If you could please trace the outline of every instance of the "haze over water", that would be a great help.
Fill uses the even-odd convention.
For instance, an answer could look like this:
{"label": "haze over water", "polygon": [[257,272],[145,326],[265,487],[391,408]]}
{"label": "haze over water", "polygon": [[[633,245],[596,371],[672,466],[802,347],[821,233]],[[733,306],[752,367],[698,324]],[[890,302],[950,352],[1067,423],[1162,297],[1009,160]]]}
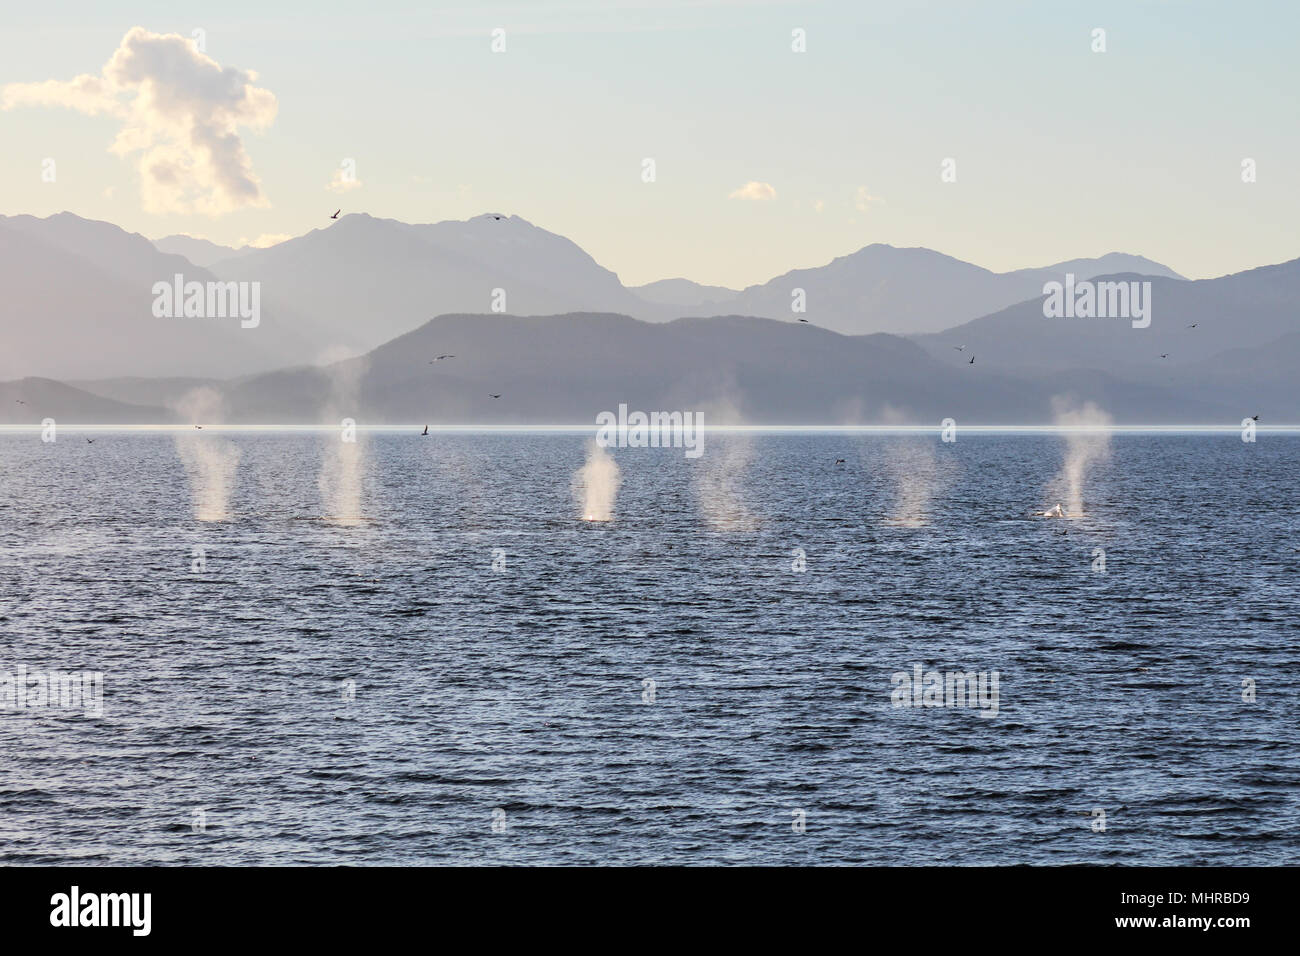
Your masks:
{"label": "haze over water", "polygon": [[[327,444],[315,433],[222,432],[239,455],[223,521],[197,521],[190,477],[170,433],[101,432],[91,446],[69,429],[48,445],[35,434],[0,434],[0,668],[103,670],[105,714],[0,710],[0,858],[4,863],[472,863],[1287,864],[1300,846],[1296,615],[1300,602],[1300,436],[1118,434],[1083,479],[1084,515],[1068,522],[1034,517],[1068,450],[1061,436],[965,434],[949,445],[932,435],[754,434],[726,485],[751,520],[731,527],[712,521],[698,489],[716,479],[725,441],[692,462],[675,449],[609,449],[621,479],[611,521],[582,521],[570,480],[586,461],[586,434],[366,434],[356,476],[359,521],[348,527],[329,520],[318,483]],[[1001,672],[998,716],[981,720],[975,708],[893,708],[891,674],[924,669]],[[878,464],[919,459],[941,478],[924,498],[924,522],[900,524],[900,471]],[[1094,808],[1106,809],[1106,833],[1090,830]],[[1242,702],[1244,678],[1257,682],[1257,702]],[[806,811],[807,832],[791,832],[794,809]],[[1106,550],[1106,574],[1093,572],[1095,548]],[[506,832],[492,832],[493,810],[505,810]],[[792,571],[793,550],[806,553],[806,572]],[[190,827],[202,807],[207,832]]]}

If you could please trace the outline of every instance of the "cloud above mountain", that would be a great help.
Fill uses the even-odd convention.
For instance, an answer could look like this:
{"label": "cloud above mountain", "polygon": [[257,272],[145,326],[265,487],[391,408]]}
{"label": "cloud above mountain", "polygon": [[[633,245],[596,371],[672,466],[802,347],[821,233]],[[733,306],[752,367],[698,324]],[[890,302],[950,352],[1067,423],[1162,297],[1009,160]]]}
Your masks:
{"label": "cloud above mountain", "polygon": [[776,198],[776,190],[768,183],[755,181],[751,181],[729,194],[729,198],[754,201],[772,200]]}
{"label": "cloud above mountain", "polygon": [[269,248],[294,238],[292,234],[286,233],[265,233],[251,239],[241,237],[237,244],[238,246],[259,249]]}
{"label": "cloud above mountain", "polygon": [[855,197],[855,208],[860,212],[867,213],[871,203],[884,202],[881,198],[871,194],[866,186],[858,186]]}
{"label": "cloud above mountain", "polygon": [[359,188],[363,185],[361,181],[355,178],[355,175],[350,175],[347,167],[341,167],[334,170],[332,177],[326,188],[331,192],[344,193]]}
{"label": "cloud above mountain", "polygon": [[90,115],[108,115],[123,123],[109,151],[124,158],[134,156],[140,176],[143,207],[151,213],[196,213],[215,217],[244,207],[269,205],[241,137],[241,129],[264,130],[274,121],[278,103],[272,92],[255,86],[255,72],[222,66],[197,48],[193,41],[178,34],[156,34],[136,26],[127,32],[99,75],[83,74],[71,80],[8,84],[0,89],[0,110],[27,107],[64,107]]}

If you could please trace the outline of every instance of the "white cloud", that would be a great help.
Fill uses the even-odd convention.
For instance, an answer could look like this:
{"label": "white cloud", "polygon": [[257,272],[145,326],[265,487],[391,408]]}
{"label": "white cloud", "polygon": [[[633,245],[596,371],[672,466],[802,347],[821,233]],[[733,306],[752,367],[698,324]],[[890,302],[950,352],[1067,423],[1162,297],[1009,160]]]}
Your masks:
{"label": "white cloud", "polygon": [[281,234],[263,234],[252,240],[242,237],[237,242],[237,247],[249,246],[255,248],[261,249],[273,246],[295,237],[291,234],[283,233]]}
{"label": "white cloud", "polygon": [[750,181],[743,186],[730,193],[728,198],[755,201],[772,200],[776,198],[776,191],[770,184],[756,181]]}
{"label": "white cloud", "polygon": [[240,135],[240,128],[266,129],[276,117],[277,101],[271,92],[254,86],[255,73],[223,66],[199,51],[192,40],[177,34],[156,34],[137,26],[129,30],[99,75],[84,74],[66,82],[10,83],[0,89],[0,109],[59,106],[94,115],[110,115],[123,123],[109,151],[124,157],[137,153],[144,209],[154,213],[197,213],[216,216],[241,208],[268,205]]}
{"label": "white cloud", "polygon": [[869,204],[875,202],[883,202],[883,199],[870,195],[866,186],[858,186],[855,201],[855,208],[859,211],[865,213],[868,211]]}
{"label": "white cloud", "polygon": [[330,182],[326,188],[331,191],[338,193],[344,193],[362,186],[362,182],[353,174],[342,168],[335,168]]}

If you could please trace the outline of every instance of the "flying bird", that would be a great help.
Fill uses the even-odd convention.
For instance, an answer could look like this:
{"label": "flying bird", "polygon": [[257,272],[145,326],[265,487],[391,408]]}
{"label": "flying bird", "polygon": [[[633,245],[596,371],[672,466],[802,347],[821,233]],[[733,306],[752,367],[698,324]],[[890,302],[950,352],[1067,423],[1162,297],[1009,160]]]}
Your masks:
{"label": "flying bird", "polygon": [[1167,359],[1168,357],[1168,353],[1162,353],[1160,357],[1163,359]]}
{"label": "flying bird", "polygon": [[328,218],[334,219],[338,219],[341,209],[339,209],[331,216]]}
{"label": "flying bird", "polygon": [[435,357],[435,359],[428,364],[432,364],[437,361],[441,361],[447,359],[455,357],[455,354],[443,354]]}
{"label": "flying bird", "polygon": [[960,346],[954,346],[953,348],[958,351],[960,352],[965,350],[966,346],[962,345]]}
{"label": "flying bird", "polygon": [[426,424],[422,433],[422,436],[426,436],[429,434],[428,427]]}
{"label": "flying bird", "polygon": [[799,320],[798,318],[798,322],[807,324],[808,322],[809,324],[809,320],[803,318],[800,318]]}
{"label": "flying bird", "polygon": [[503,396],[501,396],[502,395],[498,393],[499,394],[491,394],[490,397],[494,399],[498,399]]}
{"label": "flying bird", "polygon": [[1191,328],[1196,328],[1198,325],[1198,323],[1193,323],[1188,326],[1189,330]]}
{"label": "flying bird", "polygon": [[1256,423],[1259,419],[1259,415],[1257,414],[1253,416],[1252,417],[1251,421],[1256,421]]}
{"label": "flying bird", "polygon": [[21,400],[15,399],[16,402],[21,405],[25,405],[27,404],[25,401]]}
{"label": "flying bird", "polygon": [[840,458],[836,460],[836,464],[841,464],[845,463],[846,459]]}
{"label": "flying bird", "polygon": [[201,430],[203,426],[195,424],[193,428]]}
{"label": "flying bird", "polygon": [[972,355],[968,363],[968,364],[973,365],[975,361],[975,357]]}
{"label": "flying bird", "polygon": [[493,216],[494,220],[500,220],[504,217],[497,215]]}
{"label": "flying bird", "polygon": [[87,443],[92,443],[95,441],[94,440],[90,438],[86,438]]}

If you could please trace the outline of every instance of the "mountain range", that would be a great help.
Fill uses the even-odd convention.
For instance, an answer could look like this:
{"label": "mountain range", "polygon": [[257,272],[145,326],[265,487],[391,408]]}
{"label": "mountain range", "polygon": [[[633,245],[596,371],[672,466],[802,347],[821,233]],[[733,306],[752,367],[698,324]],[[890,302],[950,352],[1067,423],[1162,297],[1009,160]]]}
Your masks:
{"label": "mountain range", "polygon": [[[1052,395],[1067,392],[1096,400],[1123,422],[1231,424],[1264,408],[1270,421],[1300,421],[1292,370],[1300,354],[1300,260],[1194,282],[1147,258],[1118,253],[999,274],[930,250],[871,245],[815,269],[799,269],[740,291],[673,278],[630,288],[571,241],[513,216],[490,214],[463,221],[416,226],[357,213],[269,248],[230,248],[180,235],[152,241],[66,212],[46,218],[0,217],[0,278],[8,293],[0,304],[0,380],[8,379],[0,422],[31,422],[36,410],[19,392],[75,417],[95,414],[96,397],[104,403],[95,421],[158,421],[188,390],[205,384],[224,393],[229,422],[249,423],[319,422],[345,380],[357,419],[375,423],[582,423],[622,402],[648,409],[733,408],[746,421],[776,424],[858,423],[950,417],[990,424],[1048,422]],[[1052,319],[1044,317],[1043,285],[1066,274],[1151,283],[1152,325],[1139,330],[1123,319]],[[154,317],[152,289],[180,273],[186,281],[259,283],[262,313],[257,328],[241,328],[238,319]],[[802,289],[807,311],[790,310],[795,289]]]}

